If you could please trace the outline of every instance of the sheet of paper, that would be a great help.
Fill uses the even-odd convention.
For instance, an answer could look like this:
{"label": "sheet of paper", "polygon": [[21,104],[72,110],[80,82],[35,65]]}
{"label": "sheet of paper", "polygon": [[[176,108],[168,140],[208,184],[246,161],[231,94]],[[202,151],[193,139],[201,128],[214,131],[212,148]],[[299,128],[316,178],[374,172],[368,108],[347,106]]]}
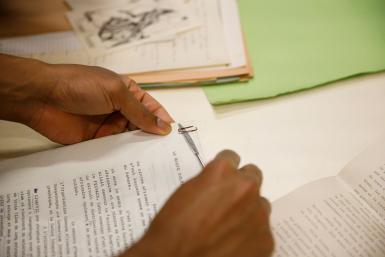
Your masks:
{"label": "sheet of paper", "polygon": [[240,16],[239,16],[237,0],[220,0],[219,2],[220,4],[223,27],[227,45],[227,49],[229,53],[230,61],[228,68],[232,68],[246,66],[247,61],[245,51],[246,53],[244,39],[242,29],[240,22]]}
{"label": "sheet of paper", "polygon": [[[237,0],[218,0],[219,5],[223,30],[230,61],[229,65],[223,65],[222,70],[237,68],[246,66],[247,62],[245,52],[246,52],[242,29],[240,22],[240,18],[238,10]],[[67,0],[72,7],[73,5],[73,9],[84,9],[90,6],[101,6],[112,3],[110,2],[103,0],[93,0],[83,1],[71,0]],[[116,0],[112,2],[116,4],[127,2],[139,2],[141,1],[129,0]],[[218,70],[218,66],[214,68],[205,68],[200,70],[208,71]],[[165,2],[164,1],[158,1],[161,3]]]}
{"label": "sheet of paper", "polygon": [[306,185],[273,203],[272,221],[273,233],[276,240],[276,246],[275,257],[309,256],[319,256],[352,257],[367,256],[378,257],[385,256],[385,203],[384,199],[385,177],[385,157],[384,153],[385,145],[385,140],[355,159],[336,177],[326,178]]}
{"label": "sheet of paper", "polygon": [[110,52],[114,52],[144,43],[173,40],[176,35],[200,27],[198,19],[191,14],[190,10],[194,8],[195,1],[182,2],[178,1],[144,2],[143,1],[135,2],[130,1],[121,3],[98,7],[90,6],[86,9],[76,10],[66,13],[77,35],[89,52],[94,55],[104,54]]}
{"label": "sheet of paper", "polygon": [[238,0],[242,22],[247,40],[252,61],[256,74],[253,80],[246,83],[236,83],[227,85],[209,86],[205,87],[205,92],[210,102],[215,105],[265,98],[313,87],[337,80],[365,73],[377,72],[385,69],[385,53],[384,49],[385,41],[385,2],[381,0],[324,1],[310,0],[278,1],[255,0]]}
{"label": "sheet of paper", "polygon": [[35,55],[37,56],[42,55],[47,55],[60,52],[65,53],[70,53],[76,51],[83,50],[83,47],[81,43],[73,32],[58,32],[56,33],[51,33],[39,35],[29,36],[25,36],[12,38],[0,39],[0,53],[4,53],[13,55],[29,57]]}
{"label": "sheet of paper", "polygon": [[76,10],[89,8],[91,6],[99,6],[108,5],[112,3],[131,2],[137,2],[141,0],[138,0],[95,0],[65,0],[66,3],[70,6],[72,10]]}
{"label": "sheet of paper", "polygon": [[274,237],[276,241],[276,248],[273,257],[318,256],[343,257],[355,257],[364,256],[381,257],[385,255],[385,227],[376,214],[366,205],[362,203],[356,195],[340,181],[335,177],[311,183],[301,188],[273,203],[273,209],[271,221]]}
{"label": "sheet of paper", "polygon": [[[221,14],[223,25],[224,33],[226,40],[226,44],[228,51],[230,63],[226,65],[204,68],[199,68],[176,71],[165,71],[140,74],[130,74],[137,81],[141,82],[143,87],[155,87],[151,84],[157,84],[161,87],[167,84],[176,85],[175,82],[195,83],[199,81],[204,81],[205,83],[214,84],[221,81],[219,78],[238,77],[252,77],[253,71],[248,59],[247,52],[240,23],[236,0],[220,0]],[[169,82],[167,83],[158,84],[161,82]]]}
{"label": "sheet of paper", "polygon": [[[203,25],[201,29],[188,32],[178,35],[175,40],[139,45],[134,47],[117,53],[111,53],[102,55],[95,57],[90,56],[85,49],[52,53],[48,52],[31,53],[27,54],[23,53],[23,56],[35,58],[50,63],[71,63],[100,66],[124,74],[168,70],[174,70],[188,68],[205,67],[229,64],[229,59],[224,42],[221,19],[217,0],[193,0],[198,3],[197,8],[191,11],[199,18]],[[77,37],[73,34],[67,34],[67,40],[62,40],[59,44],[69,44]],[[5,47],[7,42],[0,40],[1,44],[0,52],[9,47]],[[40,41],[47,40],[47,37],[35,40]],[[19,38],[13,39],[23,41],[25,37]],[[52,44],[59,41],[53,40]],[[34,40],[29,40],[30,44]]]}
{"label": "sheet of paper", "polygon": [[155,214],[174,190],[202,169],[182,135],[175,131],[167,137],[154,136],[139,132],[128,133],[78,144],[11,160],[0,162],[0,256],[18,257],[23,256],[39,257],[44,256],[86,256],[101,257],[114,256],[130,245],[141,236]]}
{"label": "sheet of paper", "polygon": [[[383,222],[385,227],[385,139],[380,143],[370,148],[362,154],[361,154],[356,158],[338,174],[338,177],[342,179],[354,192],[363,201],[374,210]],[[384,231],[384,239],[385,237],[385,229]]]}

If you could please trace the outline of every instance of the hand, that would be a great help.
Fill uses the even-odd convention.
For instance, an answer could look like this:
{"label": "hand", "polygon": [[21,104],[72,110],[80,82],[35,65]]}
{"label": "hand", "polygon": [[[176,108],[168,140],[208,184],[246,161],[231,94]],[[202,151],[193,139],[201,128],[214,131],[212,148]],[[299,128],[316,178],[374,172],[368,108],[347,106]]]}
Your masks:
{"label": "hand", "polygon": [[[63,144],[70,144],[139,128],[147,132],[158,134],[168,134],[171,130],[170,124],[173,120],[164,108],[153,98],[139,87],[133,80],[102,68],[78,65],[51,65],[15,57],[10,62],[17,60],[23,70],[14,75],[14,81],[5,85],[13,84],[13,87],[2,85],[3,95],[8,98],[20,100],[11,101],[11,108],[6,100],[4,109],[10,109],[14,116],[7,119],[22,122],[53,141]],[[23,76],[29,79],[19,79],[23,82],[17,81],[17,76]],[[0,56],[6,59],[11,57]]]}
{"label": "hand", "polygon": [[199,175],[179,188],[155,218],[143,238],[135,245],[120,257],[168,257],[172,256],[187,257],[263,257],[271,255],[273,247],[272,235],[269,226],[270,207],[268,201],[260,196],[259,192],[262,179],[261,171],[255,165],[246,165],[238,170],[239,156],[232,151],[223,151]]}
{"label": "hand", "polygon": [[74,65],[55,65],[50,67],[50,74],[56,77],[55,84],[50,87],[43,102],[37,105],[34,113],[31,118],[30,126],[52,140],[64,144],[76,143],[81,141],[119,133],[127,130],[139,128],[147,132],[158,134],[168,134],[171,130],[169,123],[173,121],[169,114],[157,101],[144,91],[132,80],[127,77],[120,76],[103,68]]}

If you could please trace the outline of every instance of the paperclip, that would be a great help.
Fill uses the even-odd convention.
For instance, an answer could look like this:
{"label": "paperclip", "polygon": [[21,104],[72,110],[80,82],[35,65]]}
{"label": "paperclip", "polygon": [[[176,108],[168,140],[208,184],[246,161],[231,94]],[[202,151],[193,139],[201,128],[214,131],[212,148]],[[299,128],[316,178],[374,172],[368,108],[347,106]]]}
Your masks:
{"label": "paperclip", "polygon": [[190,126],[184,127],[180,124],[178,124],[179,127],[178,132],[182,134],[184,133],[188,133],[197,131],[198,129],[198,128],[194,126]]}

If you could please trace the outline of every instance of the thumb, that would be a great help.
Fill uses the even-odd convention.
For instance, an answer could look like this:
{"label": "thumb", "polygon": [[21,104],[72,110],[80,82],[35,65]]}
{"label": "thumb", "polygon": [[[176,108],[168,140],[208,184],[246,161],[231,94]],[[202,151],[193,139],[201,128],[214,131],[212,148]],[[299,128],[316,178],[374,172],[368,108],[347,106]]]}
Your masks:
{"label": "thumb", "polygon": [[146,109],[144,105],[140,103],[128,89],[128,87],[123,83],[119,90],[115,91],[116,93],[111,97],[114,105],[115,109],[120,111],[123,116],[137,127],[146,132],[162,135],[168,135],[171,131],[171,125],[157,117],[148,110]]}

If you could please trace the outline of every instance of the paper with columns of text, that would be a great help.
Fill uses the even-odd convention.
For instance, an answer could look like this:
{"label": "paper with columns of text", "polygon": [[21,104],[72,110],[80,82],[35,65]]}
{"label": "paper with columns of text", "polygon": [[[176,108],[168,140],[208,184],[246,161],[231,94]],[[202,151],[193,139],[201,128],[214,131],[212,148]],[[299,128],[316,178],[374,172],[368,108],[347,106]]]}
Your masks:
{"label": "paper with columns of text", "polygon": [[371,257],[385,257],[385,139],[377,145],[358,156],[340,172],[338,176],[324,179],[308,184],[273,203],[272,222],[273,231],[276,242],[276,248],[274,257],[284,257],[301,256],[356,257],[362,256]]}
{"label": "paper with columns of text", "polygon": [[141,236],[154,216],[174,190],[201,170],[200,164],[185,141],[184,137],[175,130],[171,135],[164,137],[137,132],[126,133],[18,158],[0,162],[0,256],[9,257],[29,256],[33,257],[52,256],[106,257],[115,256],[132,244]]}

